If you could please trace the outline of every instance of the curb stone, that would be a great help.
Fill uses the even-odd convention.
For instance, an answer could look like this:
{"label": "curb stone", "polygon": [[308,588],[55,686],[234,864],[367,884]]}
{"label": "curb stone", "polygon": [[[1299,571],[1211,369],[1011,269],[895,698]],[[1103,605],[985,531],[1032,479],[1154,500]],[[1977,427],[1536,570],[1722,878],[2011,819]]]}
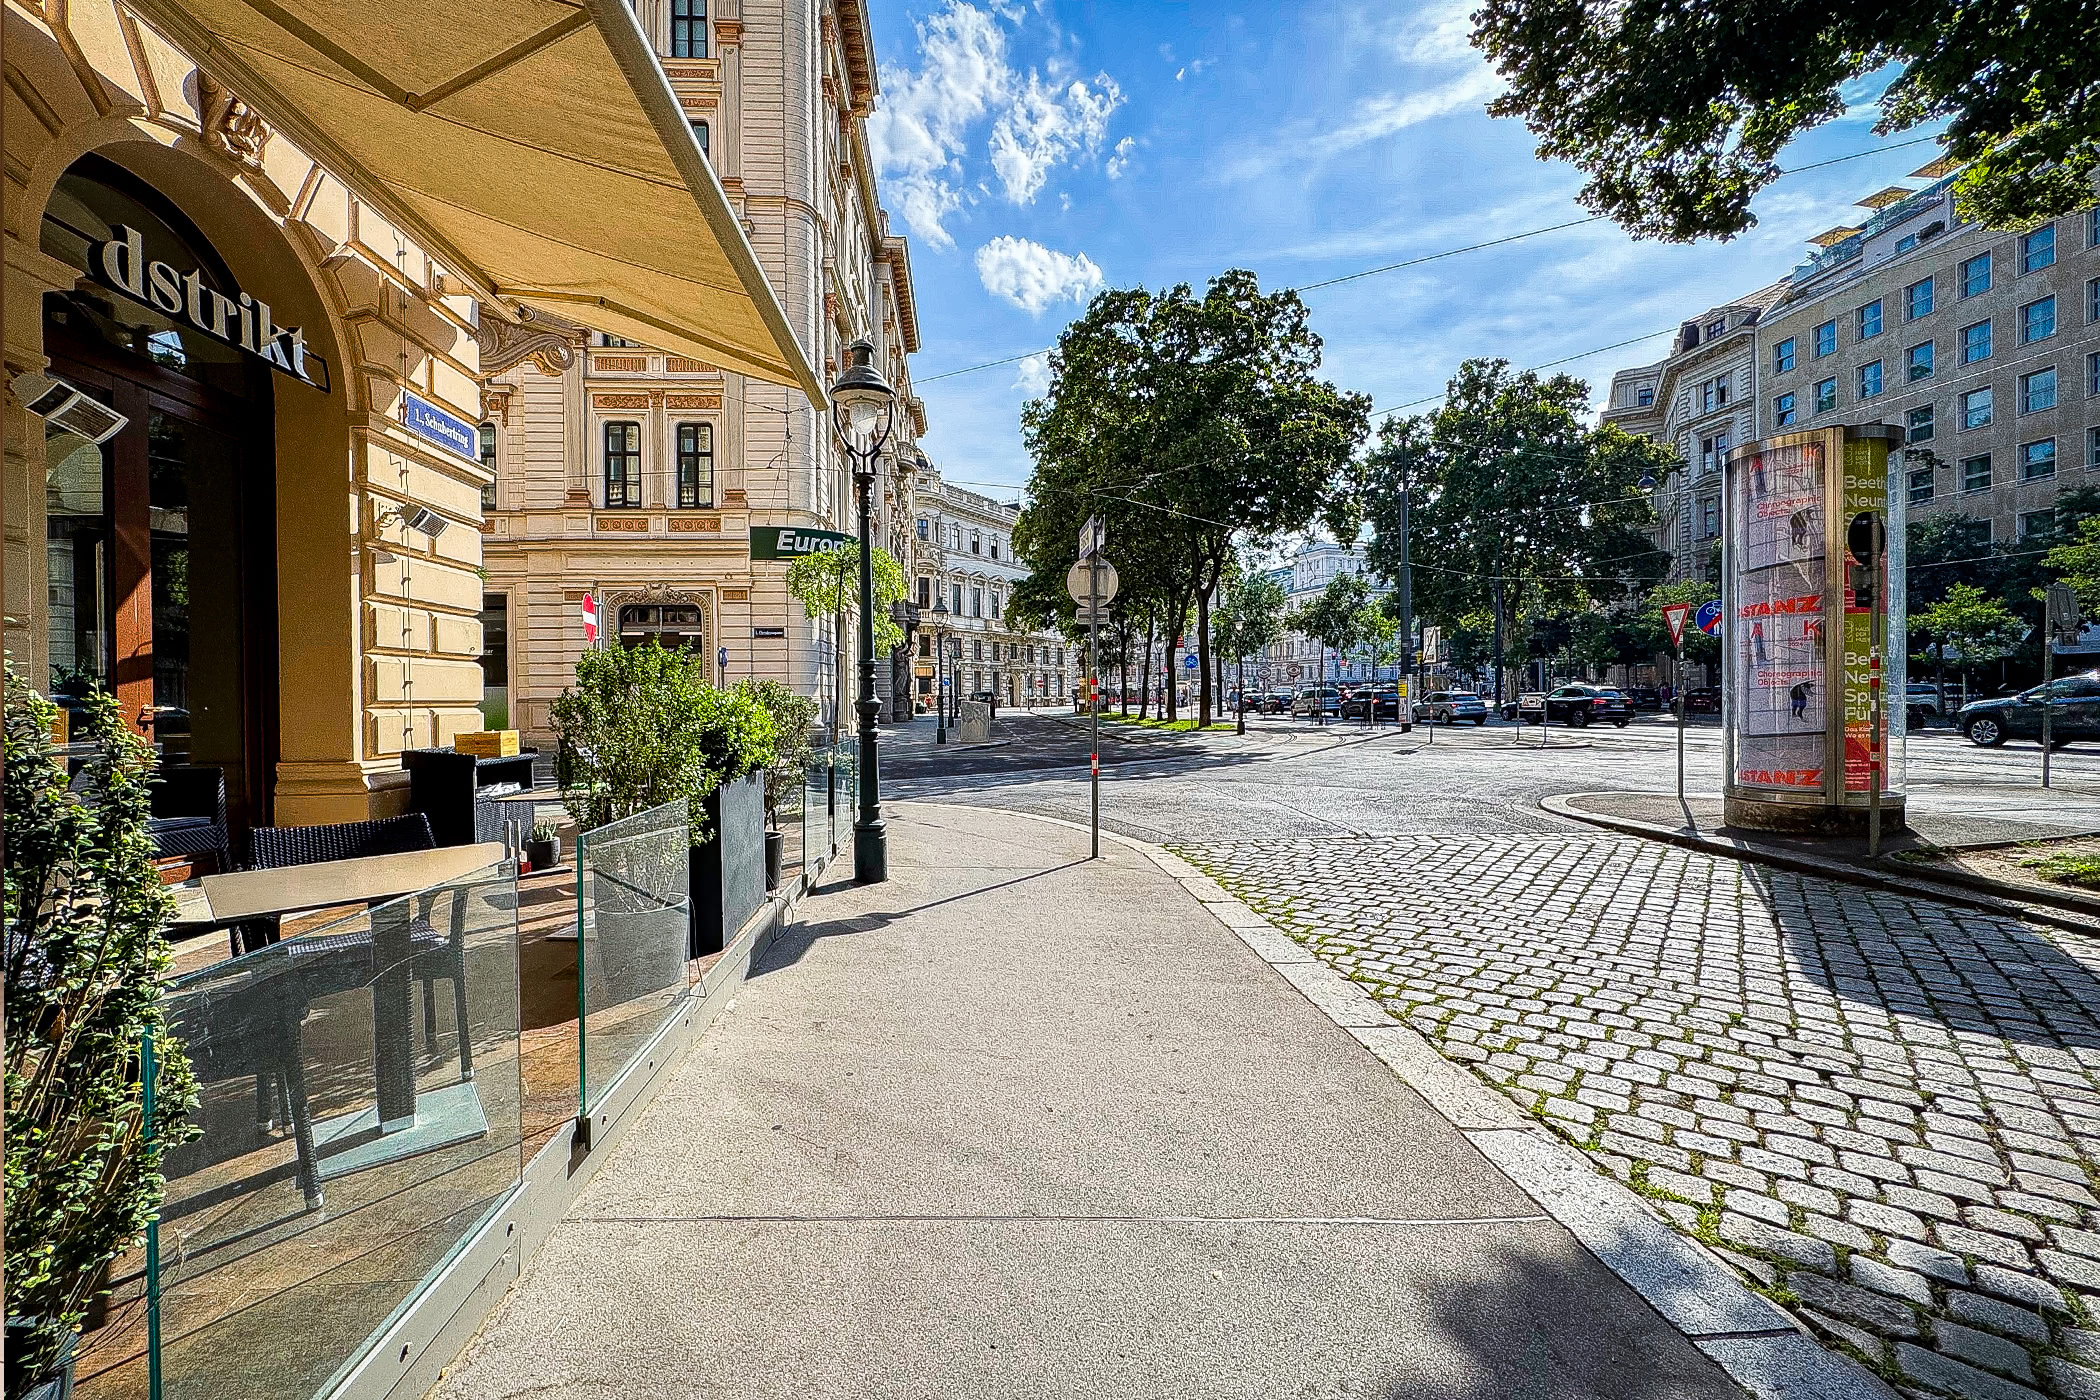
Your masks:
{"label": "curb stone", "polygon": [[[1465,1070],[1442,1057],[1421,1034],[1393,1018],[1371,995],[1251,909],[1186,860],[1160,847],[1103,829],[1102,838],[1143,856],[1194,896],[1217,921],[1389,1068],[1605,1265],[1757,1400],[1898,1400],[1897,1392],[1856,1361],[1822,1347],[1790,1314],[1744,1285],[1726,1263],[1664,1221],[1635,1192],[1599,1170]],[[1086,824],[1002,808],[1009,815],[1085,832]],[[921,803],[970,810],[964,803]]]}
{"label": "curb stone", "polygon": [[1878,870],[1842,862],[1822,860],[1715,838],[1633,819],[1589,812],[1573,805],[1573,799],[1587,794],[1543,796],[1538,806],[1547,813],[1590,826],[1740,861],[1757,863],[1817,878],[1860,885],[1909,898],[1928,900],[1974,909],[2010,919],[2044,923],[2090,936],[2093,931],[2091,919],[2076,917],[2071,911],[2021,903],[1966,890],[1952,882],[1934,882],[1933,888],[1921,888],[1918,879],[1902,879]]}

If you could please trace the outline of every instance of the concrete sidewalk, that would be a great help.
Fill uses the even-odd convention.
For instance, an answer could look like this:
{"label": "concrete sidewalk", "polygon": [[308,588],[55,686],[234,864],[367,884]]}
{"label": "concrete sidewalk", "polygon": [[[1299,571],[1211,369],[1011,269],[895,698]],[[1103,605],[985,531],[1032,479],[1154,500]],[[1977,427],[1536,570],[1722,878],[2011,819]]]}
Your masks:
{"label": "concrete sidewalk", "polygon": [[1142,854],[1105,840],[1100,862],[1086,862],[1084,833],[995,812],[908,804],[891,812],[891,882],[867,890],[836,882],[819,890],[563,1221],[502,1310],[435,1392],[449,1400],[520,1396],[1093,1397],[1739,1397],[1735,1384],[1425,1102]]}

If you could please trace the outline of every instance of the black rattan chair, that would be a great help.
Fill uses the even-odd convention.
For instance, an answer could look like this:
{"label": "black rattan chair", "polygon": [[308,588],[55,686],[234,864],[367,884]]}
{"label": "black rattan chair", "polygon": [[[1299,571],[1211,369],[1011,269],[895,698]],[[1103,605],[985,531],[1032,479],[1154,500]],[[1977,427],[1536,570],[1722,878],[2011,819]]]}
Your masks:
{"label": "black rattan chair", "polygon": [[149,830],[156,847],[157,858],[213,856],[215,872],[233,870],[230,847],[225,773],[222,767],[203,765],[177,765],[160,768],[155,775],[151,792],[152,814]]}
{"label": "black rattan chair", "polygon": [[[416,814],[349,823],[301,827],[255,828],[249,833],[250,869],[269,869],[433,849],[435,842],[427,816]],[[422,985],[426,1053],[435,1053],[437,1036],[434,983],[440,977],[453,983],[459,1058],[465,1078],[473,1074],[464,968],[464,892],[453,889],[451,930],[441,933],[429,920],[438,893],[422,894],[410,923],[411,973]],[[308,996],[318,997],[369,986],[379,972],[374,936],[368,928],[347,934],[299,937],[284,946],[301,972]],[[238,926],[232,932],[235,955],[281,941],[279,926],[269,923]]]}

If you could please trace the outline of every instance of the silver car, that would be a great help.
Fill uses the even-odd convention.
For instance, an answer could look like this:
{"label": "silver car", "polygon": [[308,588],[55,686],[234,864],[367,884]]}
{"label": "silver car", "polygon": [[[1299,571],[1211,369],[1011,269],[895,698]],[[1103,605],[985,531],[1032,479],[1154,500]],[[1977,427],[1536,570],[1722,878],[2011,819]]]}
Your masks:
{"label": "silver car", "polygon": [[1484,726],[1489,716],[1488,708],[1476,693],[1462,691],[1439,691],[1430,693],[1415,705],[1415,717],[1418,722],[1452,724],[1467,720],[1476,726]]}

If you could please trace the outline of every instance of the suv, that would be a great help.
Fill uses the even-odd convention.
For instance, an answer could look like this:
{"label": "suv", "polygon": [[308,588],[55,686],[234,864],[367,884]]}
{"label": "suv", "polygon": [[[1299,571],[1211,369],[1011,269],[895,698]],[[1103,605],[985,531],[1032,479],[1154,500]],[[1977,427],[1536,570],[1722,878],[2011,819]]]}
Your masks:
{"label": "suv", "polygon": [[1909,730],[1917,730],[1945,722],[1964,707],[1964,701],[1959,683],[1950,683],[1946,688],[1944,705],[1940,687],[1931,682],[1912,682],[1907,685],[1905,706]]}
{"label": "suv", "polygon": [[1684,700],[1687,713],[1708,713],[1719,714],[1721,710],[1721,692],[1715,687],[1699,687],[1684,692]]}
{"label": "suv", "polygon": [[1593,721],[1607,721],[1624,729],[1633,717],[1632,707],[1623,694],[1616,689],[1584,684],[1573,684],[1560,687],[1544,698],[1542,707],[1544,721],[1560,720],[1571,727],[1586,727]]}
{"label": "suv", "polygon": [[1955,719],[1963,735],[1980,747],[1999,747],[2009,738],[2040,739],[2045,702],[2049,713],[2052,745],[2060,747],[2076,740],[2100,739],[2100,669],[2055,680],[2046,688],[2036,687],[2012,696],[1978,701],[1963,706]]}
{"label": "suv", "polygon": [[1634,686],[1626,689],[1625,693],[1631,705],[1637,710],[1648,710],[1659,711],[1664,708],[1659,688],[1651,686]]}
{"label": "suv", "polygon": [[1396,685],[1385,684],[1374,686],[1360,686],[1351,690],[1341,702],[1339,712],[1342,718],[1399,720],[1399,699]]}
{"label": "suv", "polygon": [[1454,724],[1462,720],[1469,721],[1477,727],[1485,725],[1489,716],[1487,707],[1476,693],[1461,691],[1438,691],[1428,694],[1415,708],[1417,720],[1428,723]]}
{"label": "suv", "polygon": [[1291,716],[1336,715],[1339,705],[1339,689],[1333,685],[1305,687],[1299,690],[1290,705]]}

